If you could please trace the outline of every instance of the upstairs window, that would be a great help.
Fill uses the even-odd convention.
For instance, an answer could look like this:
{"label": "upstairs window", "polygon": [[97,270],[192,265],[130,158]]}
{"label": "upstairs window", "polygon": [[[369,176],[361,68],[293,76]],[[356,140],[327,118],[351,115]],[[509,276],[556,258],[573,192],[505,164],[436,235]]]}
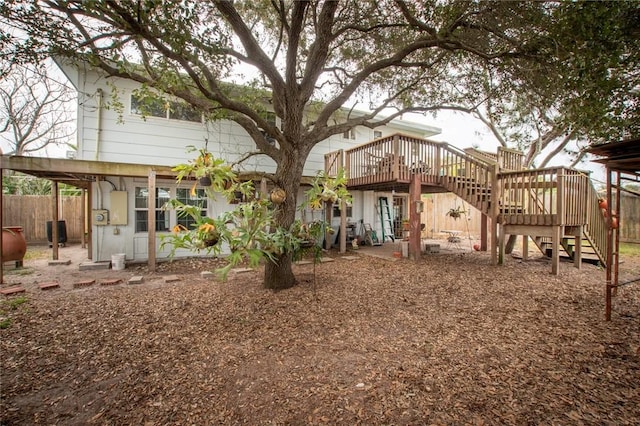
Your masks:
{"label": "upstairs window", "polygon": [[343,134],[343,138],[346,139],[350,139],[355,140],[356,138],[356,136],[355,129],[351,129],[349,130],[344,132]]}
{"label": "upstairs window", "polygon": [[143,116],[148,116],[168,119],[201,123],[202,121],[202,114],[195,108],[182,102],[166,100],[150,96],[146,96],[135,94],[131,94],[131,114]]}
{"label": "upstairs window", "polygon": [[374,139],[377,139],[382,138],[382,131],[376,130],[374,130]]}

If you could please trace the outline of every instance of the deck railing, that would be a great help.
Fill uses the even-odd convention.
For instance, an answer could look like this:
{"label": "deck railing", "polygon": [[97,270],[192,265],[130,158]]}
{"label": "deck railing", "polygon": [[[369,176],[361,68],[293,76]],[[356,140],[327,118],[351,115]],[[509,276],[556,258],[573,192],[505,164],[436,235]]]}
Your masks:
{"label": "deck railing", "polygon": [[587,215],[586,224],[584,228],[584,233],[597,253],[603,264],[606,264],[607,236],[607,224],[598,202],[598,195],[596,190],[593,185],[589,185],[587,193],[587,206],[586,213]]}
{"label": "deck railing", "polygon": [[409,182],[412,174],[419,174],[424,182],[435,182],[435,175],[441,143],[426,140],[403,135],[393,135],[345,151],[346,167],[349,174],[349,185],[354,186],[381,183],[392,181]]}
{"label": "deck railing", "polygon": [[519,171],[524,169],[523,158],[524,158],[523,154],[519,151],[499,146],[497,152],[497,161],[499,165],[500,171]]}
{"label": "deck railing", "polygon": [[448,190],[455,193],[466,201],[473,205],[484,213],[489,215],[490,201],[490,193],[492,185],[492,179],[494,167],[484,162],[470,156],[463,152],[458,150],[447,144],[442,144],[439,156],[438,176],[442,185]]}
{"label": "deck railing", "polygon": [[499,222],[504,224],[525,225],[560,225],[573,226],[585,224],[587,218],[588,188],[590,184],[587,176],[577,171],[560,167],[499,173],[498,177],[500,189],[498,200],[500,208]]}
{"label": "deck railing", "polygon": [[324,163],[324,169],[327,176],[334,177],[338,176],[339,169],[343,167],[344,157],[344,150],[338,150],[325,154]]}

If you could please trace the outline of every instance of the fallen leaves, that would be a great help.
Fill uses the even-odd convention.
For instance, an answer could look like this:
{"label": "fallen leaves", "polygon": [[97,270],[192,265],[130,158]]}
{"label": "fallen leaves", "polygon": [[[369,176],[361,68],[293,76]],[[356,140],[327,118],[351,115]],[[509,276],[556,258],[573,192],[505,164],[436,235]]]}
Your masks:
{"label": "fallen leaves", "polygon": [[640,386],[639,325],[640,287],[627,286],[615,301],[617,311],[626,313],[607,323],[603,319],[604,272],[586,264],[581,272],[563,263],[560,276],[550,275],[547,262],[510,260],[503,267],[490,267],[486,254],[475,252],[462,258],[444,255],[429,256],[416,263],[409,261],[388,262],[363,256],[354,261],[342,260],[316,266],[317,284],[315,296],[310,277],[313,265],[295,267],[301,285],[275,294],[261,288],[261,272],[240,273],[224,284],[200,278],[202,263],[195,259],[162,264],[158,273],[179,275],[180,282],[147,281],[139,286],[116,285],[53,293],[34,298],[14,316],[12,327],[0,331],[3,358],[0,423],[17,424],[358,424],[530,424],[602,423],[633,424],[640,416]]}

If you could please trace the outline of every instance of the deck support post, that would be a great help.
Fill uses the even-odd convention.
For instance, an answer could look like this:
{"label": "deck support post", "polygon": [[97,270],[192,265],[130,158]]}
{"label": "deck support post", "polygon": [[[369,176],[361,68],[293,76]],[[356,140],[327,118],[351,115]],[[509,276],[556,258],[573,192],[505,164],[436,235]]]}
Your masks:
{"label": "deck support post", "polygon": [[574,258],[574,265],[577,269],[581,269],[582,263],[582,238],[583,226],[578,225],[574,234],[574,250],[573,254]]}
{"label": "deck support post", "polygon": [[491,262],[494,266],[498,264],[498,226],[499,207],[501,196],[501,192],[499,187],[498,170],[498,165],[495,164],[491,173]]}
{"label": "deck support post", "polygon": [[522,257],[523,261],[529,260],[528,259],[528,250],[529,236],[527,235],[522,235]]}
{"label": "deck support post", "polygon": [[498,242],[498,259],[497,264],[499,265],[503,265],[504,263],[505,251],[505,241],[506,237],[505,226],[503,225],[498,227],[499,231]]}
{"label": "deck support post", "polygon": [[561,231],[563,227],[558,225],[553,225],[552,228],[552,275],[559,275],[559,265],[560,257],[559,253],[560,241],[562,237],[562,231]]}
{"label": "deck support post", "polygon": [[340,236],[339,247],[340,253],[346,253],[347,242],[346,241],[347,237],[346,235],[347,213],[347,206],[346,202],[342,201],[341,205],[340,218],[340,230],[339,232]]}
{"label": "deck support post", "polygon": [[489,218],[487,214],[482,213],[481,216],[481,221],[480,226],[481,224],[480,235],[480,251],[487,251],[488,247],[488,222]]}
{"label": "deck support post", "polygon": [[421,253],[421,230],[420,228],[421,214],[418,208],[418,204],[421,200],[421,178],[419,174],[412,174],[409,189],[409,200],[410,198],[409,213],[410,232],[409,241],[409,256],[414,260],[419,260]]}
{"label": "deck support post", "polygon": [[58,224],[59,218],[59,200],[58,181],[51,181],[51,191],[53,200],[52,205],[52,260],[59,260],[59,244],[58,246],[59,236]]}
{"label": "deck support post", "polygon": [[[333,203],[329,201],[325,203],[325,228],[331,226],[333,218]],[[331,250],[331,234],[325,231],[324,246],[325,250]]]}

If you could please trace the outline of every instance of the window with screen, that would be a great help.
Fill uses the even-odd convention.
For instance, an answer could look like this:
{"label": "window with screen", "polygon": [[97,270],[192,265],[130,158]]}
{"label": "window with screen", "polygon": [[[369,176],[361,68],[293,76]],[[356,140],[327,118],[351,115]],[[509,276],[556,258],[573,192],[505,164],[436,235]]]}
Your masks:
{"label": "window with screen", "polygon": [[[135,232],[148,232],[149,229],[148,224],[148,188],[144,187],[135,187]],[[169,211],[162,210],[162,206],[170,200],[170,192],[169,188],[156,188],[155,218],[156,222],[155,231],[170,231],[170,220]]]}
{"label": "window with screen", "polygon": [[142,96],[135,94],[131,94],[131,114],[169,119],[174,120],[195,122],[198,123],[202,122],[202,114],[195,108],[185,103],[176,101],[170,101],[150,96]]}
{"label": "window with screen", "polygon": [[[197,206],[200,208],[200,215],[204,218],[207,214],[207,198],[204,189],[196,189],[195,195],[192,195],[190,190],[185,188],[178,188],[176,194],[177,200],[186,205]],[[177,224],[180,225],[189,230],[193,228],[193,226],[196,222],[192,216],[178,214],[177,220]]]}

